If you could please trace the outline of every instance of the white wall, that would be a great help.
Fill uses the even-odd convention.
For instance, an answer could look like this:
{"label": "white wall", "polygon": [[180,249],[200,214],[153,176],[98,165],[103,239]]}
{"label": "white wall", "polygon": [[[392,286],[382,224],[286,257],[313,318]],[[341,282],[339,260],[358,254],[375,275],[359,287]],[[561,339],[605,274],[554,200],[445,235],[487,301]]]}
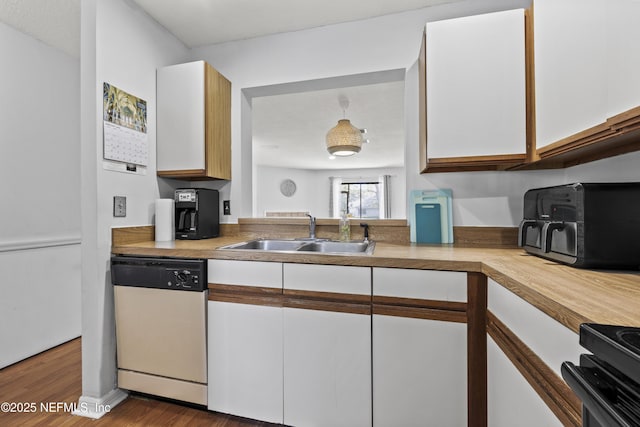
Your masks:
{"label": "white wall", "polygon": [[469,14],[527,6],[531,2],[524,0],[469,0],[461,2],[371,19],[317,28],[309,30],[256,38],[193,49],[191,59],[205,59],[232,81],[232,150],[233,156],[232,181],[223,197],[230,197],[235,208],[234,215],[227,220],[233,223],[238,216],[251,216],[252,172],[251,165],[251,134],[250,107],[240,91],[244,88],[251,88],[270,85],[410,67],[417,58],[424,24],[429,20],[441,19]]}
{"label": "white wall", "polygon": [[[266,212],[272,211],[281,212],[308,212],[314,216],[323,217],[328,217],[328,190],[326,196],[318,184],[314,171],[301,169],[258,166],[255,172],[256,183],[255,188],[256,197],[255,216],[260,217],[265,216]],[[296,192],[290,197],[284,196],[280,191],[280,185],[284,179],[292,179],[296,185]]]}
{"label": "white wall", "polygon": [[[81,115],[82,159],[82,273],[83,397],[100,398],[112,391],[116,383],[115,339],[113,309],[113,290],[110,283],[109,270],[111,227],[152,224],[154,200],[159,196],[155,159],[156,96],[155,87],[155,72],[158,67],[186,61],[188,50],[170,34],[144,13],[137,9],[133,2],[122,0],[83,0],[81,16],[82,31],[81,48],[82,108]],[[146,176],[129,174],[104,170],[102,162],[102,82],[107,82],[147,101],[149,154],[148,172]],[[127,196],[127,217],[123,218],[112,218],[112,199],[114,195]]]}
{"label": "white wall", "polygon": [[247,88],[401,68],[406,68],[408,72],[405,82],[406,94],[406,192],[416,189],[451,188],[454,196],[453,215],[454,225],[480,226],[516,226],[521,219],[523,194],[527,189],[570,182],[577,176],[586,181],[640,179],[627,170],[633,162],[628,160],[629,155],[566,170],[515,172],[483,172],[419,174],[418,143],[418,97],[416,60],[424,24],[428,21],[478,13],[529,6],[531,1],[509,0],[474,0],[439,6],[377,18],[295,32],[209,46],[192,50],[192,59],[205,59],[231,80],[233,85],[232,109],[233,178],[224,197],[231,197],[235,215],[225,220],[233,223],[238,216],[251,216],[253,212],[251,205],[252,184],[250,107],[240,91]]}
{"label": "white wall", "polygon": [[[391,211],[391,218],[406,218],[405,193],[405,168],[388,168],[341,170],[309,170],[289,168],[280,168],[264,166],[258,166],[255,171],[255,183],[256,203],[254,216],[263,217],[267,211],[284,211],[307,212],[319,218],[328,218],[333,217],[329,211],[330,201],[330,177],[355,178],[363,177],[376,179],[381,175],[390,175]],[[296,193],[291,197],[286,197],[280,193],[280,183],[286,179],[292,179],[297,185]]]}
{"label": "white wall", "polygon": [[0,54],[2,61],[0,68],[0,200],[0,270],[3,278],[0,283],[0,368],[25,358],[80,335],[80,258],[79,131],[79,60],[45,44],[0,22]]}

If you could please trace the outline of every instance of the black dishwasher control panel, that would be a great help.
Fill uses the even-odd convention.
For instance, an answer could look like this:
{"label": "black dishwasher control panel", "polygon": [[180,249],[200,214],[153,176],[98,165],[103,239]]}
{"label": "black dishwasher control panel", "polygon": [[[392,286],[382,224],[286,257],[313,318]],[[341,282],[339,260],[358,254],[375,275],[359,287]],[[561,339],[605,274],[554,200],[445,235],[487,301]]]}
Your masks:
{"label": "black dishwasher control panel", "polygon": [[190,291],[203,291],[207,289],[207,261],[200,259],[186,259],[151,257],[119,256],[112,256],[111,261],[111,281],[112,285]]}

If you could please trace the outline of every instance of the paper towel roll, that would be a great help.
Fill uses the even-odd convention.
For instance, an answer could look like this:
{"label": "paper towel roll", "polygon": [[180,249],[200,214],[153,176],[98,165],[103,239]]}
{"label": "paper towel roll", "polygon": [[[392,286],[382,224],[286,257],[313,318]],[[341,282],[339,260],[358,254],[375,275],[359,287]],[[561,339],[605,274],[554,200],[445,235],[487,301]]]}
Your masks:
{"label": "paper towel roll", "polygon": [[175,223],[174,219],[175,211],[175,204],[174,199],[156,199],[155,204],[155,239],[157,242],[168,241],[173,241],[175,238]]}

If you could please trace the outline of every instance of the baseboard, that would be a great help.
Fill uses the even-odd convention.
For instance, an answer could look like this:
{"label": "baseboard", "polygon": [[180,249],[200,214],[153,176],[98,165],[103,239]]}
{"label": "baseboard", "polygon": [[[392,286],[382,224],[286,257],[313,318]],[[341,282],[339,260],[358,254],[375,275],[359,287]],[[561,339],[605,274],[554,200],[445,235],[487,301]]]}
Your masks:
{"label": "baseboard", "polygon": [[116,388],[100,398],[96,398],[87,396],[82,396],[79,398],[78,407],[73,412],[74,415],[95,419],[99,419],[128,397],[128,393],[123,390]]}

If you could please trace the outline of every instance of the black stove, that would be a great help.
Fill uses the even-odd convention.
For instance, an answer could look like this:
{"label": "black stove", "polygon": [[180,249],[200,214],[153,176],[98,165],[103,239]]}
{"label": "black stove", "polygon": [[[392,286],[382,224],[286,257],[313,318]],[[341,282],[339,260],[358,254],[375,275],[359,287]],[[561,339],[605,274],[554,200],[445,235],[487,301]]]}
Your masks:
{"label": "black stove", "polygon": [[583,405],[583,427],[640,427],[640,328],[597,324],[582,324],[580,328],[580,345],[592,352],[592,355],[583,354],[580,358],[580,365],[577,366],[570,362],[564,362],[561,371],[564,379],[582,401]]}

